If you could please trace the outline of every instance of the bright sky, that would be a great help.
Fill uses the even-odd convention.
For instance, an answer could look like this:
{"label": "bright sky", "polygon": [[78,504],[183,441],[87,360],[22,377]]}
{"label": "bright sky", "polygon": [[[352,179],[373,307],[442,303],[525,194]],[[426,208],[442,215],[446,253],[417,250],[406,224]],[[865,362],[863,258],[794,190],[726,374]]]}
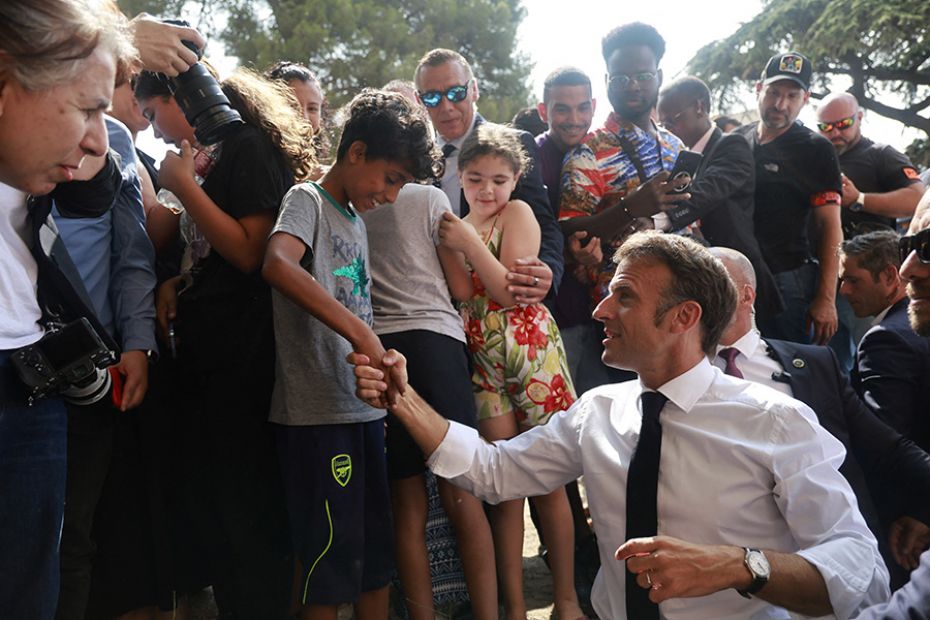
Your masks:
{"label": "bright sky", "polygon": [[[519,46],[535,64],[531,77],[534,95],[541,100],[544,77],[560,65],[576,65],[590,74],[598,107],[593,126],[601,126],[610,110],[604,83],[604,63],[600,51],[601,37],[613,27],[632,21],[642,21],[656,26],[666,41],[667,51],[661,64],[666,82],[684,75],[686,64],[700,48],[710,42],[724,38],[758,13],[761,8],[761,0],[702,0],[666,0],[661,3],[636,3],[613,0],[571,0],[564,2],[549,0],[523,0],[527,15],[519,31]],[[922,133],[867,111],[863,123],[863,133],[874,140],[890,144],[901,150]],[[148,131],[140,136],[140,146],[159,160],[167,147]],[[814,128],[816,102],[803,109],[799,119],[808,126]],[[224,76],[235,66],[235,59],[215,63]],[[755,109],[755,100],[751,88],[746,89],[746,106]],[[215,61],[218,43],[213,41],[211,59]],[[843,90],[848,84],[839,84]]]}

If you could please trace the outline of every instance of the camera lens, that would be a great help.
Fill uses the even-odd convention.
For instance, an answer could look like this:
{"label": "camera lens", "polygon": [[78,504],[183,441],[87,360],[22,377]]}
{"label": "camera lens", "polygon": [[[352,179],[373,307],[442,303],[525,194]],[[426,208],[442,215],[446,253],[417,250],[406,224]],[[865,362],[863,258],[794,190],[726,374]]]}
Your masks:
{"label": "camera lens", "polygon": [[[208,146],[219,142],[240,125],[244,124],[239,113],[232,107],[217,81],[201,63],[195,63],[185,72],[174,78],[168,78],[168,86],[190,125],[194,128],[195,137],[201,145]],[[165,23],[188,27],[189,23],[183,20],[165,19]],[[186,40],[182,43],[201,57],[201,52],[192,42]]]}
{"label": "camera lens", "polygon": [[194,129],[195,135],[199,143],[206,146],[219,142],[243,122],[239,113],[231,107],[229,101],[217,82],[204,66],[198,63],[190,67],[188,71],[174,78],[173,82],[175,99],[188,121]]}

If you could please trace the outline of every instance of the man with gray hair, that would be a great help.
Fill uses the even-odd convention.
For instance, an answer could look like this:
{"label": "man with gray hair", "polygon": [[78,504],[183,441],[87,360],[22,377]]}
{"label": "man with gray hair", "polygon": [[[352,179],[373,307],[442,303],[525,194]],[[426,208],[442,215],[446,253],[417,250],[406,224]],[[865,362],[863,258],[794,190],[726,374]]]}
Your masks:
{"label": "man with gray hair", "polygon": [[859,344],[851,378],[855,389],[877,416],[926,450],[930,449],[930,420],[926,414],[930,395],[930,337],[918,335],[909,323],[907,293],[899,273],[900,260],[897,234],[891,231],[877,231],[846,240],[840,248],[840,294],[845,296],[858,317],[873,316],[872,325]]}
{"label": "man with gray hair", "polygon": [[[888,598],[887,573],[851,489],[837,470],[846,452],[817,422],[807,406],[763,386],[726,376],[706,359],[731,320],[737,293],[721,262],[693,240],[654,232],[633,234],[614,255],[617,268],[606,297],[593,312],[606,331],[604,363],[637,372],[640,380],[602,386],[585,393],[568,411],[557,414],[548,423],[510,440],[487,444],[472,430],[439,417],[410,387],[390,407],[425,452],[430,469],[491,502],[546,493],[584,474],[603,565],[591,599],[599,617],[632,620],[659,619],[735,620],[753,617],[788,618],[787,609],[814,617],[831,613],[844,620],[866,606]],[[360,397],[384,405],[384,373],[368,366],[366,357],[353,354]],[[404,359],[391,351],[386,358],[394,377],[403,383]]]}
{"label": "man with gray hair", "polygon": [[[442,150],[446,170],[437,185],[446,193],[453,211],[457,216],[464,217],[469,211],[461,187],[457,164],[461,146],[477,125],[487,122],[478,112],[479,86],[469,63],[460,53],[438,47],[426,53],[418,63],[414,76],[418,101],[425,107],[437,134],[437,143]],[[562,278],[563,268],[563,237],[540,174],[538,151],[534,138],[527,132],[518,132],[522,145],[534,164],[521,174],[511,198],[529,203],[539,224],[541,233],[541,245],[538,256],[517,258],[514,265],[508,265],[508,289],[521,304],[534,304],[554,295]]]}

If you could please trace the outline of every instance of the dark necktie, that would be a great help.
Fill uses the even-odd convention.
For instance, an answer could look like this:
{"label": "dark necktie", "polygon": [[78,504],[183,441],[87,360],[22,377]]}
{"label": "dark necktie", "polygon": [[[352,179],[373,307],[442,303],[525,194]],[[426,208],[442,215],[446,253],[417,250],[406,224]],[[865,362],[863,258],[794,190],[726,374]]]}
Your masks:
{"label": "dark necktie", "polygon": [[738,349],[731,347],[730,347],[719,350],[718,354],[726,363],[724,370],[725,374],[733,376],[737,378],[743,379],[744,377],[742,373],[736,364],[736,358],[740,353]]}
{"label": "dark necktie", "polygon": [[[662,430],[659,415],[668,398],[659,392],[642,392],[642,423],[639,440],[629,466],[627,482],[626,513],[627,522],[626,539],[654,536],[657,534],[657,485],[661,448]],[[650,601],[648,597],[649,591],[638,586],[634,572],[626,571],[626,607],[628,620],[659,620],[658,605]]]}
{"label": "dark necktie", "polygon": [[[443,168],[445,169],[446,162],[449,157],[455,152],[457,147],[450,143],[448,143],[442,146],[442,152]],[[435,178],[433,183],[435,187],[442,189],[442,176]]]}

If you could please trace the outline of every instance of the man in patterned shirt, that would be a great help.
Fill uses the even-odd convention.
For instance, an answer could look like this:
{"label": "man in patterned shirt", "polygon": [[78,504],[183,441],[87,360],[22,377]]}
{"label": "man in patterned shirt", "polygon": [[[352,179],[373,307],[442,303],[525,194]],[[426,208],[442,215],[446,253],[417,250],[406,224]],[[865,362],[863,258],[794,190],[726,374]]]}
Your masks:
{"label": "man in patterned shirt", "polygon": [[[652,117],[663,75],[658,65],[665,51],[665,39],[651,26],[637,22],[614,28],[603,39],[602,48],[607,70],[608,97],[613,110],[603,127],[594,131],[566,157],[561,174],[561,197],[559,218],[566,236],[582,230],[599,239],[604,246],[601,264],[580,271],[568,261],[564,277],[582,277],[590,290],[592,308],[606,296],[607,286],[616,269],[611,259],[615,248],[632,229],[633,218],[639,218],[637,226],[653,227],[653,220],[648,217],[659,213],[662,205],[688,198],[689,194],[677,195],[666,194],[670,188],[663,183],[683,145],[677,137],[656,125]],[[591,354],[600,357],[602,328],[589,318],[586,326],[592,336],[584,340],[596,348]],[[656,220],[668,219],[661,213]]]}

